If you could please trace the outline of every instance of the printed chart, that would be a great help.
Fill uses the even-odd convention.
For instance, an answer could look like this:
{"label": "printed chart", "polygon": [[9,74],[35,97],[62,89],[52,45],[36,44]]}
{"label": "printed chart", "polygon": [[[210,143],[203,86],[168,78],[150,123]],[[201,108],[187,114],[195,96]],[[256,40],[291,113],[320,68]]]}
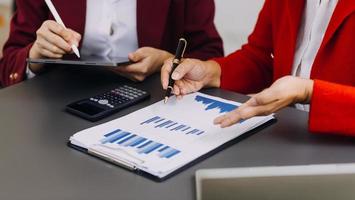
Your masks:
{"label": "printed chart", "polygon": [[176,155],[180,153],[180,151],[176,149],[170,147],[170,146],[159,143],[137,135],[129,132],[124,131],[120,129],[111,132],[107,134],[105,134],[103,139],[101,139],[101,144],[106,144],[108,143],[115,144],[122,148],[134,148],[138,154],[156,154],[161,158],[165,158],[169,159]]}

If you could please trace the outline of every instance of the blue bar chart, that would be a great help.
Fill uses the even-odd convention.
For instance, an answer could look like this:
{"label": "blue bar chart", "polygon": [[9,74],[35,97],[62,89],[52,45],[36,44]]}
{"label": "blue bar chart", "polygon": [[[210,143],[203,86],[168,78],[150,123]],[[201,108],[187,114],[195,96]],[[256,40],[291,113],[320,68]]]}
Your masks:
{"label": "blue bar chart", "polygon": [[167,119],[163,118],[159,116],[155,116],[140,123],[140,125],[151,125],[155,128],[158,128],[167,129],[168,132],[172,132],[184,134],[189,135],[189,134],[194,135],[201,135],[205,133],[205,131],[193,128],[185,124],[183,124]]}
{"label": "blue bar chart", "polygon": [[145,154],[147,155],[154,154],[161,158],[169,159],[172,158],[182,152],[178,150],[167,145],[159,143],[129,132],[124,131],[120,129],[117,129],[113,131],[106,134],[105,134],[103,139],[100,140],[101,144],[113,144],[118,145],[122,148],[131,148],[135,150],[138,154]]}

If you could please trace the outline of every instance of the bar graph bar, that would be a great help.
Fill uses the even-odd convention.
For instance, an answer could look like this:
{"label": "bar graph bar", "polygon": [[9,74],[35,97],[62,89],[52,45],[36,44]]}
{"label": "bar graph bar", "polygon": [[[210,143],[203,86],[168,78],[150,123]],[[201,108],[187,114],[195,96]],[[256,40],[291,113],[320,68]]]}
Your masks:
{"label": "bar graph bar", "polygon": [[119,129],[118,129],[113,132],[109,133],[109,136],[108,136],[104,139],[102,141],[103,144],[108,143],[114,143],[119,140],[125,137],[130,134],[128,132],[124,132]]}
{"label": "bar graph bar", "polygon": [[201,135],[205,133],[205,131],[197,129],[195,129],[185,124],[178,123],[168,119],[163,118],[159,116],[154,116],[140,123],[140,125],[151,125],[155,128],[163,128],[168,129],[169,132],[182,133],[182,134],[191,135]]}
{"label": "bar graph bar", "polygon": [[105,137],[107,137],[111,136],[120,131],[122,130],[119,129],[117,129],[105,135]]}
{"label": "bar graph bar", "polygon": [[157,116],[155,117],[154,117],[148,120],[141,123],[141,125],[152,122],[158,119],[159,119],[161,118]]}
{"label": "bar graph bar", "polygon": [[192,127],[186,127],[186,128],[181,131],[186,131]]}
{"label": "bar graph bar", "polygon": [[137,135],[130,135],[130,136],[125,138],[122,140],[117,143],[119,144],[123,144],[131,139]]}
{"label": "bar graph bar", "polygon": [[134,146],[138,145],[144,141],[145,141],[145,138],[143,138],[138,136],[135,138],[136,139],[126,144],[125,146],[130,146],[134,147]]}
{"label": "bar graph bar", "polygon": [[174,128],[170,129],[172,131],[176,130],[177,131],[187,126],[184,125],[180,125]]}
{"label": "bar graph bar", "polygon": [[194,129],[189,132],[185,134],[194,134],[200,131],[198,129]]}
{"label": "bar graph bar", "polygon": [[165,127],[165,128],[169,128],[173,126],[177,125],[176,121],[175,123],[172,123],[172,124]]}
{"label": "bar graph bar", "polygon": [[174,122],[170,120],[166,120],[168,121],[165,121],[162,123],[154,127],[157,128],[158,128],[166,126]]}
{"label": "bar graph bar", "polygon": [[149,145],[143,149],[140,150],[139,153],[143,153],[148,154],[152,152],[162,146],[164,145],[159,143],[153,142],[155,143],[153,143],[150,145]]}
{"label": "bar graph bar", "polygon": [[[163,159],[168,159],[172,158],[180,153],[180,151],[169,146],[159,143],[129,132],[117,129],[104,135],[104,138],[100,140],[102,144],[112,144],[120,146],[122,148],[131,148],[135,150],[138,154],[145,155],[149,155],[154,154]],[[150,119],[141,124],[151,123],[155,123],[153,122],[162,118],[155,118],[154,120]]]}
{"label": "bar graph bar", "polygon": [[158,151],[160,152],[164,152],[163,151],[169,148],[169,146],[166,146],[162,148]]}
{"label": "bar graph bar", "polygon": [[152,141],[147,141],[147,142],[138,147],[138,149],[144,148],[146,146],[152,143]]}
{"label": "bar graph bar", "polygon": [[204,133],[204,131],[200,131],[200,132],[196,134],[199,135],[200,135]]}
{"label": "bar graph bar", "polygon": [[169,147],[169,148],[160,153],[160,157],[165,158],[170,158],[179,153],[180,153],[180,151]]}

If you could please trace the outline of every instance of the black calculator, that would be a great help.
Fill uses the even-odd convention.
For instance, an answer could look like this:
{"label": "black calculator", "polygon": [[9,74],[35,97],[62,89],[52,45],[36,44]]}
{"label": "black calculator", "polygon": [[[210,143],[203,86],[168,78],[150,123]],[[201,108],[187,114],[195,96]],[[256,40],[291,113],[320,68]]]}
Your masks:
{"label": "black calculator", "polygon": [[149,98],[150,94],[148,92],[126,85],[124,85],[111,90],[95,96],[77,101],[66,106],[66,110],[71,113],[91,121],[96,121],[119,111],[129,106],[136,104],[141,101],[145,99]]}

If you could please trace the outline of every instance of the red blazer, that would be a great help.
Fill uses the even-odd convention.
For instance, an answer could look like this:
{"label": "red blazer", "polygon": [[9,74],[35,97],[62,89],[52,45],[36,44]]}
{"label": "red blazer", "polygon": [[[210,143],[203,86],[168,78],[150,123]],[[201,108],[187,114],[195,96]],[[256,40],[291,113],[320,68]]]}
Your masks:
{"label": "red blazer", "polygon": [[[339,0],[312,68],[311,75],[311,79],[315,80],[313,96],[312,98],[309,122],[309,129],[313,132],[325,132],[350,135],[355,136],[355,55],[354,51],[355,45],[355,0]],[[305,0],[266,0],[263,8],[260,14],[255,28],[253,32],[249,37],[248,42],[239,50],[224,58],[216,59],[221,66],[222,70],[221,87],[223,88],[245,93],[256,93],[269,86],[274,81],[283,76],[290,75],[294,59],[297,37],[305,5]]]}
{"label": "red blazer", "polygon": [[[190,42],[186,51],[187,56],[202,59],[223,56],[223,48],[222,41],[214,25],[214,0],[137,0],[137,24],[138,42],[140,47],[149,46],[166,50],[172,53],[174,53],[179,38],[183,36]],[[44,21],[53,18],[44,1],[45,0],[17,0],[17,10],[12,20],[10,36],[4,47],[3,53],[3,57],[0,61],[0,81],[4,87],[19,82],[25,78],[26,60],[30,49],[36,38],[36,32],[40,27]],[[72,29],[83,35],[85,30],[86,6],[86,0],[74,0],[70,1],[62,0],[52,0],[67,27]]]}

